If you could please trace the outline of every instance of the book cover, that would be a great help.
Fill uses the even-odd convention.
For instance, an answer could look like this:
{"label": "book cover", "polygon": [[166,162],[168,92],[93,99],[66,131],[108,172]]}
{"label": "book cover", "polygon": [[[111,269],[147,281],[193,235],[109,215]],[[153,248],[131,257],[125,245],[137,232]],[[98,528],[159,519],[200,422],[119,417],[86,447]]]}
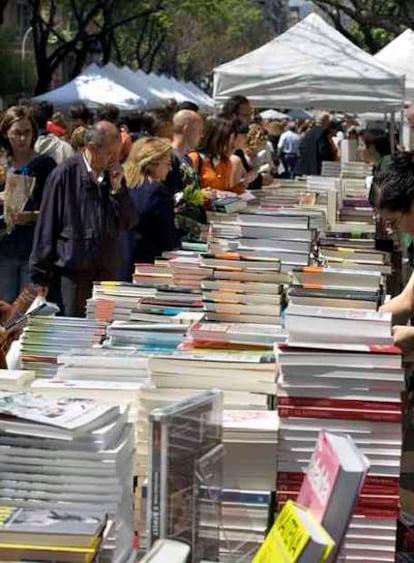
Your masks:
{"label": "book cover", "polygon": [[369,468],[369,462],[360,452],[348,435],[335,434],[322,430],[319,436],[297,499],[298,503],[309,508],[317,520],[324,526],[335,542],[337,553],[345,535]]}
{"label": "book cover", "polygon": [[334,548],[334,541],[308,510],[289,500],[284,506],[271,530],[254,558],[252,563],[321,563],[327,561]]}
{"label": "book cover", "polygon": [[103,531],[106,521],[106,514],[101,516],[60,510],[49,510],[22,508],[6,506],[0,506],[0,545],[11,544],[34,546],[32,545],[55,547],[63,547],[68,546],[81,548],[83,547],[90,548],[95,540]]}

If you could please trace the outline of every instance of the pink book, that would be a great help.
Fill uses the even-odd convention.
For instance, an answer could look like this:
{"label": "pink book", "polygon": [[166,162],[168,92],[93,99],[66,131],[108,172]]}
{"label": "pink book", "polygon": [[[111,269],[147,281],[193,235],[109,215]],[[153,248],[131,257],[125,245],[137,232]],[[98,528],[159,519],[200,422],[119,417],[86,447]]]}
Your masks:
{"label": "pink book", "polygon": [[348,434],[336,434],[322,430],[319,435],[317,443],[305,476],[297,499],[298,503],[311,509],[315,517],[332,537],[336,545],[335,553],[331,556],[330,561],[334,561],[344,537],[359,497],[360,492],[369,468],[369,462],[360,452]]}

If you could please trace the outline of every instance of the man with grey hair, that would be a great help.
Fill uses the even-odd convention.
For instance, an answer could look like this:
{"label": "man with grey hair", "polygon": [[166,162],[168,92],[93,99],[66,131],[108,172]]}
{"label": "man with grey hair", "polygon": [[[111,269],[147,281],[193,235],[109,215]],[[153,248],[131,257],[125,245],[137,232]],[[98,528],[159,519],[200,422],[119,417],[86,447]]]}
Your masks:
{"label": "man with grey hair", "polygon": [[295,175],[320,175],[323,161],[335,161],[335,152],[329,136],[329,132],[332,126],[332,122],[330,114],[325,112],[318,112],[315,118],[315,126],[309,129],[301,141],[299,147],[299,158],[295,170]]}
{"label": "man with grey hair", "polygon": [[56,168],[49,177],[45,188],[35,233],[30,263],[31,281],[43,287],[45,295],[50,290],[50,300],[55,300],[60,306],[64,315],[80,317],[85,315],[86,300],[91,296],[93,281],[115,280],[120,263],[119,235],[121,231],[131,227],[137,222],[127,190],[123,182],[123,172],[119,162],[121,142],[119,132],[115,125],[106,121],[100,121],[88,129],[85,138],[85,147],[83,152],[69,159]]}

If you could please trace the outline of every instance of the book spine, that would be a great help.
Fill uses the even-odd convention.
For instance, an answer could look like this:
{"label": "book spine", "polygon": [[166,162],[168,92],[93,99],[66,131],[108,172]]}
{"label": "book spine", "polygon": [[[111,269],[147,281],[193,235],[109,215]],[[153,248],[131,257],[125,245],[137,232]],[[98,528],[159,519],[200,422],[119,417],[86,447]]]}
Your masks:
{"label": "book spine", "polygon": [[[399,477],[391,477],[368,475],[366,478],[362,491],[377,487],[378,488],[383,488],[389,490],[399,490],[400,482]],[[277,485],[285,486],[289,485],[293,486],[297,485],[301,486],[305,474],[300,472],[277,472]]]}
{"label": "book spine", "polygon": [[387,402],[356,400],[339,399],[319,398],[308,398],[286,397],[279,397],[278,399],[279,405],[283,406],[302,407],[327,408],[340,409],[353,409],[360,410],[367,409],[385,411],[389,411],[401,413],[401,404],[394,402]]}
{"label": "book spine", "polygon": [[162,426],[160,421],[153,420],[151,423],[150,449],[148,495],[148,503],[149,507],[148,514],[147,525],[149,537],[149,546],[152,546],[154,542],[162,537],[161,532],[162,519],[161,506],[161,440]]}
{"label": "book spine", "polygon": [[393,412],[371,412],[364,410],[347,410],[329,409],[305,407],[306,408],[287,406],[283,406],[278,409],[279,417],[284,418],[294,417],[301,418],[313,418],[347,420],[356,420],[376,422],[384,422],[401,423],[401,413]]}

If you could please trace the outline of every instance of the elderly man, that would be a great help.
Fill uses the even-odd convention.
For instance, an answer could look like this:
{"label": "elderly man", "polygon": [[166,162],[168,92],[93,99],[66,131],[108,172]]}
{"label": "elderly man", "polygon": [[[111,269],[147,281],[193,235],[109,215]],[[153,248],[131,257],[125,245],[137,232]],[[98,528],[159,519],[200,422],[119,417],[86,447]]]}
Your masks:
{"label": "elderly man", "polygon": [[123,183],[123,172],[118,160],[121,142],[119,132],[115,125],[106,121],[100,121],[88,129],[85,138],[86,145],[84,151],[58,166],[48,179],[45,189],[35,234],[30,264],[30,271],[33,282],[47,289],[52,288],[53,297],[61,307],[65,316],[84,316],[86,301],[91,295],[93,280],[115,280],[120,260],[119,237],[121,231],[134,225],[136,220],[128,193]]}

